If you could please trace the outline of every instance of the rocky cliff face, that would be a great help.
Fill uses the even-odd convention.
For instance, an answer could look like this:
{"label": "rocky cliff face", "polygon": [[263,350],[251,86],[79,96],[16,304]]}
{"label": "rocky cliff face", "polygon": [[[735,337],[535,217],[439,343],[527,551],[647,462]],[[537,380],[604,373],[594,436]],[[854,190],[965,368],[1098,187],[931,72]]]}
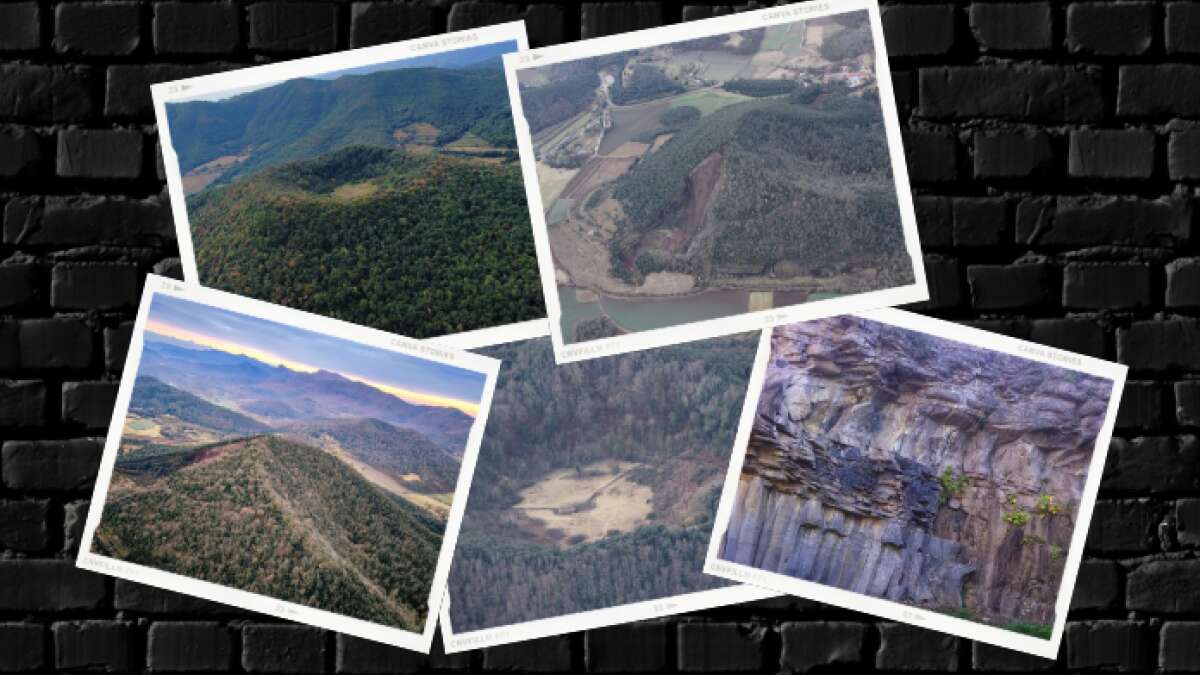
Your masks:
{"label": "rocky cliff face", "polygon": [[775,328],[772,352],[730,524],[723,539],[722,558],[899,602],[1003,623],[1016,620],[1052,624],[1055,599],[1089,463],[1111,392],[1110,381],[858,318],[842,317]]}

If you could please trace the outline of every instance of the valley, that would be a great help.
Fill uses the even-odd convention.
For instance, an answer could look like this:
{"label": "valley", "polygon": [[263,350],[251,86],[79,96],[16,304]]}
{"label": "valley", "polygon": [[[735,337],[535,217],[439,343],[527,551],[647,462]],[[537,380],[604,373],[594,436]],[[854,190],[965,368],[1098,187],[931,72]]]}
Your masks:
{"label": "valley", "polygon": [[[691,299],[693,305],[707,305],[706,319],[746,312],[746,303],[727,307],[718,294],[731,289],[758,292],[757,310],[912,283],[912,264],[903,240],[874,73],[870,30],[863,12],[852,13],[517,71],[526,115],[530,123],[559,293],[582,289],[611,298]],[[666,316],[653,326],[622,326],[628,332],[674,325]],[[564,342],[578,341],[571,331],[564,329]]]}

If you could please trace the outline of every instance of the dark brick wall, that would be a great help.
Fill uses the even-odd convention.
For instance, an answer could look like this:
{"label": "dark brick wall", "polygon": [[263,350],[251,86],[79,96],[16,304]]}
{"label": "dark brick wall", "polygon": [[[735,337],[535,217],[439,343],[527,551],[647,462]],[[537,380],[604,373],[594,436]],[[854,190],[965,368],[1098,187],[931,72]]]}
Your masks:
{"label": "dark brick wall", "polygon": [[1059,2],[1007,0],[889,4],[884,13],[933,299],[917,310],[996,331],[1127,363],[1131,373],[1061,656],[1054,663],[791,598],[453,656],[425,657],[75,570],[72,562],[144,273],[179,274],[147,86],[150,82],[524,17],[534,46],[726,13],[730,8],[650,2],[531,4],[468,1],[220,0],[22,1],[0,4],[0,513],[0,673],[75,670],[115,672],[391,673],[420,669],[761,672],[843,669],[858,671],[1195,671],[1200,669],[1200,251],[1196,226],[1200,180],[1200,1]]}

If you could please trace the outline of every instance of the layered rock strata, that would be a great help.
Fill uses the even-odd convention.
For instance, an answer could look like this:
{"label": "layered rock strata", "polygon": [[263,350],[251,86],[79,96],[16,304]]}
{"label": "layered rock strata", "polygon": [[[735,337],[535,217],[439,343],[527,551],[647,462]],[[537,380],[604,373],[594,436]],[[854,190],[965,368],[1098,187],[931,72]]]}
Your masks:
{"label": "layered rock strata", "polygon": [[855,317],[840,317],[776,328],[772,340],[772,351],[731,519],[722,542],[723,559],[900,602],[992,621],[1053,623],[1055,601],[1078,504],[1113,385],[1107,380]]}

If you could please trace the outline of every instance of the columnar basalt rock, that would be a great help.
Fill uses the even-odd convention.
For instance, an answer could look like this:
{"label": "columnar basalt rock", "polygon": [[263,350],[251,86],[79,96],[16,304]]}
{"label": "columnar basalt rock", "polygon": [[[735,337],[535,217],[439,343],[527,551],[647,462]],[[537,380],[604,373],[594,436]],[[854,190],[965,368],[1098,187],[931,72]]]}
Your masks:
{"label": "columnar basalt rock", "polygon": [[1094,445],[1107,408],[1111,383],[1083,374],[855,317],[843,317],[776,328],[772,340],[772,353],[722,554],[725,559],[894,601],[1001,622],[1053,623],[1056,595]]}

